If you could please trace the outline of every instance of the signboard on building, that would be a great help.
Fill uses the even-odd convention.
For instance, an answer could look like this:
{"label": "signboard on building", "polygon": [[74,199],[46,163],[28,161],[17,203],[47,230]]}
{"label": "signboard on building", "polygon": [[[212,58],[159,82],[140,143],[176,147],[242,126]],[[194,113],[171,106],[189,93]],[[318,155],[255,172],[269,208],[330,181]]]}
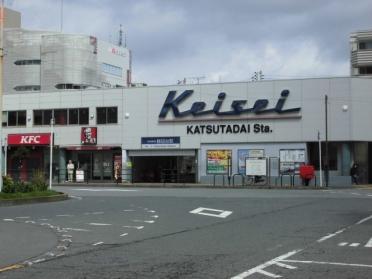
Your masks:
{"label": "signboard on building", "polygon": [[9,134],[7,138],[8,145],[49,145],[50,143],[50,133],[28,133],[26,134]]}
{"label": "signboard on building", "polygon": [[231,150],[207,150],[207,174],[228,174],[229,172],[229,168],[231,168],[231,164],[232,152]]}
{"label": "signboard on building", "polygon": [[280,157],[280,172],[283,174],[288,174],[299,173],[299,168],[301,164],[305,163],[305,149],[283,149],[279,151]]}
{"label": "signboard on building", "polygon": [[264,149],[239,149],[238,152],[238,173],[241,174],[245,174],[246,158],[249,157],[256,158],[260,157],[264,157]]}
{"label": "signboard on building", "polygon": [[81,144],[84,145],[96,145],[97,143],[97,127],[82,127],[81,130]]}
{"label": "signboard on building", "polygon": [[165,149],[180,148],[180,137],[142,137],[141,140],[141,145],[142,149]]}
{"label": "signboard on building", "polygon": [[266,176],[267,174],[267,162],[266,158],[246,158],[246,175],[249,176]]}

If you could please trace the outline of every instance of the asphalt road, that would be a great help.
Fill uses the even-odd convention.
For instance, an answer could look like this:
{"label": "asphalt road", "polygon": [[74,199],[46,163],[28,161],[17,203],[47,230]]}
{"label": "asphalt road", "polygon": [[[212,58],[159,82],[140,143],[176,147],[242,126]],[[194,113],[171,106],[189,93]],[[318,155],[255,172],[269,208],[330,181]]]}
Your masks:
{"label": "asphalt road", "polygon": [[372,190],[269,190],[227,189],[148,189],[65,187],[58,188],[73,197],[68,201],[7,207],[0,207],[0,278],[198,278],[372,278]]}

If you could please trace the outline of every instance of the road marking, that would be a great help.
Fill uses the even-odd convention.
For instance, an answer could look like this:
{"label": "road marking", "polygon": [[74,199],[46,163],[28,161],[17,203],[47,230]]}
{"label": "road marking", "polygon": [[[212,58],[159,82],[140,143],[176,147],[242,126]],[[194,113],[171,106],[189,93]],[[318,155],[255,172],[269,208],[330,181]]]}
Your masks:
{"label": "road marking", "polygon": [[89,223],[89,225],[96,226],[110,226],[113,224],[103,223]]}
{"label": "road marking", "polygon": [[144,226],[122,226],[125,228],[131,228],[135,229],[140,230],[144,228]]}
{"label": "road marking", "polygon": [[77,231],[84,232],[88,232],[91,230],[76,228],[63,228],[63,230],[69,231],[67,230],[72,231]]}
{"label": "road marking", "polygon": [[156,211],[154,210],[148,210],[149,213],[156,213]]}
{"label": "road marking", "polygon": [[104,214],[104,212],[85,212],[84,215],[99,215]]}
{"label": "road marking", "polygon": [[372,247],[372,237],[367,243],[365,246],[365,247],[370,248],[368,247]]}
{"label": "road marking", "polygon": [[[301,251],[303,250],[301,249],[299,250],[295,250],[287,253],[271,260],[255,267],[235,276],[230,279],[242,279],[247,277],[253,274],[258,273],[274,278],[278,278],[282,277],[280,275],[276,275],[265,271],[263,269],[272,265],[277,265],[279,261],[282,261],[292,256]],[[295,267],[287,265],[289,266],[284,268],[293,269],[297,267]]]}
{"label": "road marking", "polygon": [[[190,211],[190,213],[195,214],[205,215],[208,216],[221,218],[225,218],[232,214],[234,212],[230,211],[227,211],[215,209],[199,207],[200,208],[193,209],[195,210]],[[211,213],[209,212],[215,212],[219,214],[217,214]],[[206,211],[208,212],[205,212]]]}
{"label": "road marking", "polygon": [[317,240],[318,243],[320,243],[333,237],[345,231],[346,228],[342,229],[336,232],[323,237]]}
{"label": "road marking", "polygon": [[75,215],[67,214],[59,214],[61,215],[56,215],[56,217],[71,217]]}
{"label": "road marking", "polygon": [[104,243],[105,242],[98,242],[91,245],[95,246],[100,245]]}
{"label": "road marking", "polygon": [[40,258],[42,259],[38,259],[32,262],[35,264],[38,263],[43,262],[47,259],[43,258]]}
{"label": "road marking", "polygon": [[361,244],[359,243],[352,243],[348,246],[353,247],[357,247]]}
{"label": "road marking", "polygon": [[58,248],[56,249],[61,250],[67,250],[67,247],[63,245],[60,245],[56,247]]}
{"label": "road marking", "polygon": [[17,219],[28,219],[31,217],[27,216],[22,216],[18,217],[14,217]]}
{"label": "road marking", "polygon": [[25,221],[25,223],[28,223],[35,224],[35,221]]}
{"label": "road marking", "polygon": [[61,242],[68,242],[72,243],[72,240],[68,238],[64,239],[62,239]]}
{"label": "road marking", "polygon": [[356,225],[359,225],[371,219],[372,219],[372,215],[370,216],[369,216],[357,222]]}
{"label": "road marking", "polygon": [[338,246],[342,246],[340,247],[345,246],[349,243],[347,242],[341,242],[343,243],[339,243]]}
{"label": "road marking", "polygon": [[156,218],[160,218],[159,217],[158,215],[152,215],[154,216],[149,216],[156,219]]}
{"label": "road marking", "polygon": [[73,195],[69,196],[70,197],[78,200],[82,200],[82,197],[76,196],[71,196]]}
{"label": "road marking", "polygon": [[62,237],[67,238],[72,238],[72,235],[69,235],[65,234],[63,235],[62,236]]}
{"label": "road marking", "polygon": [[361,196],[360,195],[362,194],[353,192],[350,194],[355,195]]}
{"label": "road marking", "polygon": [[42,219],[38,219],[38,220],[43,221],[47,221],[49,219],[43,218]]}
{"label": "road marking", "polygon": [[372,265],[360,264],[352,264],[346,263],[332,262],[328,262],[312,261],[308,261],[290,260],[282,260],[283,262],[294,263],[314,264],[329,265],[345,266],[358,267],[365,267],[372,268]]}
{"label": "road marking", "polygon": [[128,233],[124,233],[120,235],[121,237],[124,236],[128,235]]}
{"label": "road marking", "polygon": [[24,267],[25,266],[20,264],[16,264],[14,265],[8,266],[0,269],[0,273],[1,272],[12,270],[17,269]]}
{"label": "road marking", "polygon": [[72,189],[70,190],[77,191],[82,191],[99,192],[136,192],[140,190],[123,189],[96,189],[82,188],[78,188],[76,189]]}
{"label": "road marking", "polygon": [[370,195],[369,193],[368,196],[372,197],[371,193]]}
{"label": "road marking", "polygon": [[127,209],[122,211],[127,212],[132,212],[136,210],[131,209]]}
{"label": "road marking", "polygon": [[12,219],[3,219],[3,221],[8,222],[14,222],[16,220]]}
{"label": "road marking", "polygon": [[153,220],[131,220],[134,222],[147,223],[151,224],[156,222]]}

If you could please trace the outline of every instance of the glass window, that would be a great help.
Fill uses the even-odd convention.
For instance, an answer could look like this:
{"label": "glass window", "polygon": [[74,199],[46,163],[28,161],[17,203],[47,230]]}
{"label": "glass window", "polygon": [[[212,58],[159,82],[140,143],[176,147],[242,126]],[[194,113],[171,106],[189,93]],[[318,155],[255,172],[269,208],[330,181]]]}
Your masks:
{"label": "glass window", "polygon": [[[329,170],[336,171],[337,169],[337,157],[338,153],[337,151],[338,143],[329,142],[328,145],[328,152]],[[319,170],[319,147],[318,143],[308,143],[308,145],[309,163],[314,166],[316,170]],[[325,142],[321,142],[322,156],[322,167],[324,170],[325,164]]]}
{"label": "glass window", "polygon": [[89,124],[89,109],[87,108],[80,108],[79,111],[79,124],[81,125],[85,125]]}
{"label": "glass window", "polygon": [[77,109],[69,109],[69,124],[79,124],[78,118],[79,112],[79,110]]}
{"label": "glass window", "polygon": [[54,113],[55,123],[57,125],[66,125],[67,123],[67,109],[56,109],[55,111],[54,109]]}
{"label": "glass window", "polygon": [[97,124],[105,124],[107,123],[106,116],[106,108],[97,108]]}
{"label": "glass window", "polygon": [[51,119],[53,118],[53,114],[52,112],[54,111],[50,110],[43,110],[43,120],[42,124],[45,125],[50,125]]}
{"label": "glass window", "polygon": [[117,107],[110,107],[108,108],[107,109],[107,123],[116,123],[118,122],[117,117]]}
{"label": "glass window", "polygon": [[2,126],[5,127],[7,126],[8,119],[6,118],[8,118],[7,113],[7,111],[3,111],[2,114]]}
{"label": "glass window", "polygon": [[17,111],[9,111],[8,114],[8,126],[16,126],[17,124]]}
{"label": "glass window", "polygon": [[42,116],[43,112],[42,110],[34,110],[33,114],[34,125],[41,125],[43,124],[42,120]]}
{"label": "glass window", "polygon": [[17,121],[18,119],[17,123],[18,121],[18,126],[26,126],[26,111],[24,110],[22,111],[18,111],[18,118]]}

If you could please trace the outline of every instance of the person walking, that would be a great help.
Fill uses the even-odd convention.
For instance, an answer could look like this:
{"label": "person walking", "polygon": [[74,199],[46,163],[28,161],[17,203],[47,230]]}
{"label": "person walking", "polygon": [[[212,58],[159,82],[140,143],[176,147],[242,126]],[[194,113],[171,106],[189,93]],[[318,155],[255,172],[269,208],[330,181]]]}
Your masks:
{"label": "person walking", "polygon": [[356,163],[354,163],[350,170],[350,175],[352,180],[352,184],[354,184],[358,185],[359,171],[359,165]]}
{"label": "person walking", "polygon": [[118,184],[120,182],[121,178],[121,167],[119,163],[116,163],[114,169],[114,176],[116,184]]}

